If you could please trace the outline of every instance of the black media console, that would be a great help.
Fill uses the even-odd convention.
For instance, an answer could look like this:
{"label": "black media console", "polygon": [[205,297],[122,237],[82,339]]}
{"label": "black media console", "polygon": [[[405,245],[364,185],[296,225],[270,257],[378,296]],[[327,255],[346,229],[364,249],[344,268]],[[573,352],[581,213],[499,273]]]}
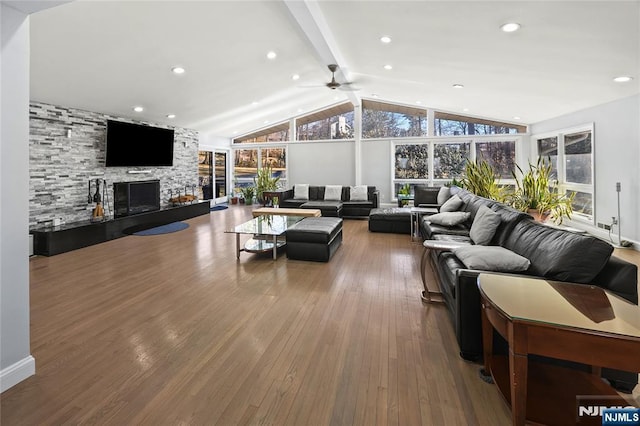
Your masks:
{"label": "black media console", "polygon": [[89,246],[125,236],[125,231],[133,229],[138,230],[146,229],[210,213],[210,205],[209,201],[204,201],[175,207],[169,207],[159,210],[132,215],[99,222],[86,221],[71,223],[59,226],[51,226],[33,229],[29,232],[34,235],[34,254],[39,255],[50,256]]}

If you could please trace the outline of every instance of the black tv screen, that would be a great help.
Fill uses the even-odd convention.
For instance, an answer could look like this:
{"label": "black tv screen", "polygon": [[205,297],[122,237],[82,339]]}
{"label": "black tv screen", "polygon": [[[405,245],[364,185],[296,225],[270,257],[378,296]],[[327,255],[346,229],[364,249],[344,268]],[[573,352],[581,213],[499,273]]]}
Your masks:
{"label": "black tv screen", "polygon": [[167,129],[137,124],[108,120],[106,138],[106,167],[115,167],[154,166],[173,166],[174,130]]}

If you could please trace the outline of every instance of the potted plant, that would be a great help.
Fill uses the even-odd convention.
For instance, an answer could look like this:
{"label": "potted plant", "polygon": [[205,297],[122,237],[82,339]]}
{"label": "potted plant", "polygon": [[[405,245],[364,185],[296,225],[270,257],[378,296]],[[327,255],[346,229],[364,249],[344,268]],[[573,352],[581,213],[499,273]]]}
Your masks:
{"label": "potted plant", "polygon": [[499,177],[497,173],[488,162],[483,160],[474,162],[467,161],[465,168],[464,176],[459,183],[462,187],[475,194],[483,197],[501,202],[505,200],[505,191],[503,187],[499,185]]}
{"label": "potted plant", "polygon": [[248,186],[241,189],[242,194],[244,199],[245,199],[246,204],[253,204],[254,200],[255,192],[255,187],[253,186]]}
{"label": "potted plant", "polygon": [[410,197],[410,191],[411,191],[409,183],[405,183],[398,191],[398,203],[400,207],[403,207],[408,205]]}
{"label": "potted plant", "polygon": [[551,163],[540,157],[535,165],[529,163],[529,168],[525,174],[519,166],[516,166],[519,174],[523,177],[519,180],[515,172],[512,173],[516,183],[516,188],[509,201],[512,206],[518,209],[530,213],[537,221],[545,222],[550,216],[558,224],[562,223],[564,218],[570,219],[573,211],[572,208],[574,193],[568,196],[559,192],[557,180],[551,179]]}
{"label": "potted plant", "polygon": [[277,184],[280,178],[272,176],[272,171],[271,167],[265,167],[258,169],[256,178],[254,176],[255,189],[257,198],[260,203],[265,204],[265,200],[263,196],[263,192],[275,191],[277,188]]}

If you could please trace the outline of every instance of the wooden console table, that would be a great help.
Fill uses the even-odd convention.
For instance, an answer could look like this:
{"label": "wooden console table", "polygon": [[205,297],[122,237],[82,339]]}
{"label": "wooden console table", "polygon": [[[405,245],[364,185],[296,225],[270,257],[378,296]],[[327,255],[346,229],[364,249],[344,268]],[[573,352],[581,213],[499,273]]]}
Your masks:
{"label": "wooden console table", "polygon": [[283,208],[261,207],[263,208],[254,209],[251,216],[256,217],[264,215],[294,216],[311,217],[321,217],[321,210],[317,209],[303,209],[287,208]]}
{"label": "wooden console table", "polygon": [[[614,390],[600,379],[600,367],[606,367],[640,373],[640,307],[596,286],[549,281],[518,276],[491,274],[479,274],[478,281],[482,303],[482,322],[485,372],[490,372],[506,400],[511,405],[513,425],[523,425],[528,421],[549,425],[562,425],[575,424],[577,417],[577,395],[603,397],[602,406],[627,406],[632,404],[619,396]],[[532,354],[577,362],[593,366],[591,374],[574,369],[534,362],[527,357]],[[493,328],[509,343],[509,356],[493,356]],[[580,424],[601,424],[599,417],[581,419]]]}

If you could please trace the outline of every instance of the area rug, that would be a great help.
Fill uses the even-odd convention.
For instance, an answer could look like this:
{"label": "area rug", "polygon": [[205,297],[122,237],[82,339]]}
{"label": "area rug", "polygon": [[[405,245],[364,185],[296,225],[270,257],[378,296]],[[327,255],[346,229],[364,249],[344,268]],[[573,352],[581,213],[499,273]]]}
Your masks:
{"label": "area rug", "polygon": [[144,236],[157,235],[171,233],[180,231],[185,229],[189,227],[189,224],[182,222],[174,222],[169,224],[163,225],[148,229],[135,232],[132,233],[132,235],[140,236]]}
{"label": "area rug", "polygon": [[211,211],[216,211],[223,210],[228,208],[228,205],[224,204],[219,204],[210,208]]}

